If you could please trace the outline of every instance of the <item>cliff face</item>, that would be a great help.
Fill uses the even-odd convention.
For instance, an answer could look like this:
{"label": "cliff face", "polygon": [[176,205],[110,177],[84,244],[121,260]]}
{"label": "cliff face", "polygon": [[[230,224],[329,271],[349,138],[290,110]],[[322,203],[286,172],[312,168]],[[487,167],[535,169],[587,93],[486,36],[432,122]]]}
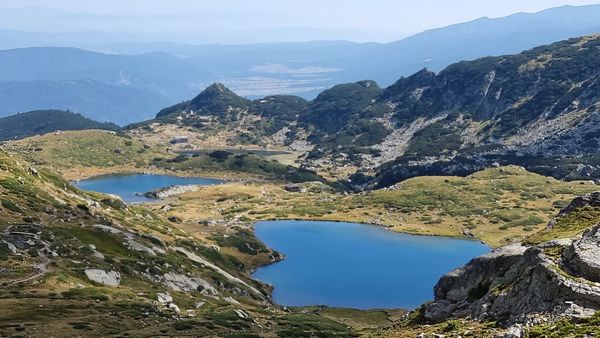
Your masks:
{"label": "cliff face", "polygon": [[[600,309],[600,265],[597,260],[600,255],[600,224],[584,231],[579,237],[554,240],[529,247],[519,244],[500,248],[487,255],[476,258],[464,266],[442,277],[435,287],[435,301],[424,306],[424,317],[434,321],[440,321],[452,318],[473,318],[483,320],[489,319],[500,320],[506,325],[528,325],[564,317],[590,317]],[[600,193],[595,193],[575,200],[566,208],[551,225],[560,226],[561,219],[579,211],[592,209],[600,207]],[[600,223],[600,217],[595,221]]]}
{"label": "cliff face", "polygon": [[[370,182],[370,186],[383,187],[416,175],[431,174],[463,174],[488,166],[493,162],[521,165],[532,171],[560,178],[596,178],[594,173],[600,164],[596,151],[600,134],[600,81],[600,40],[598,35],[574,39],[532,49],[517,55],[488,58],[454,64],[437,75],[424,71],[399,81],[385,91],[383,97],[394,109],[393,119],[397,122],[397,129],[414,129],[406,143],[393,162],[383,166]],[[569,158],[585,155],[584,159],[574,162]]]}

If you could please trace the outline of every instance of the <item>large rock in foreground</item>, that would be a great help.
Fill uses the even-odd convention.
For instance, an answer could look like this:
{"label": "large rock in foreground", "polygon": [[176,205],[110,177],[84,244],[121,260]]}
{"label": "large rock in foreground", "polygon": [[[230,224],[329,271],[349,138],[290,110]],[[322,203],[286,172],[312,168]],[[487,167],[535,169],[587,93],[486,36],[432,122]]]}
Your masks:
{"label": "large rock in foreground", "polygon": [[564,255],[570,264],[568,266],[569,270],[578,275],[588,280],[595,282],[600,282],[600,227],[596,227],[585,232],[581,240],[574,242],[573,245],[566,250]]}
{"label": "large rock in foreground", "polygon": [[600,274],[600,267],[597,263],[600,252],[600,226],[596,226],[584,233],[583,237],[573,240],[558,240],[531,247],[516,245],[500,248],[487,255],[476,258],[464,266],[442,277],[435,288],[435,301],[425,306],[423,315],[430,320],[439,321],[455,317],[468,317],[483,320],[492,318],[504,320],[507,325],[518,323],[527,324],[541,320],[565,316],[578,317],[589,317],[600,309],[600,286],[597,279]]}
{"label": "large rock in foreground", "polygon": [[[465,317],[483,320],[491,319],[504,321],[506,325],[535,323],[545,319],[552,319],[564,316],[577,317],[589,317],[600,309],[600,224],[585,231],[579,238],[555,240],[534,246],[527,247],[520,244],[503,247],[478,258],[442,277],[435,287],[435,301],[424,306],[424,317],[434,321],[442,321],[450,318]],[[562,210],[557,219],[548,225],[550,230],[562,218],[577,210],[600,207],[600,192],[576,198],[569,206]]]}
{"label": "large rock in foreground", "polygon": [[548,319],[554,319],[565,316],[576,317],[589,317],[600,309],[600,221],[598,210],[600,206],[600,193],[593,193],[576,198],[548,225],[547,234],[577,233],[578,228],[582,234],[575,238],[557,239],[529,247],[518,244],[500,248],[487,255],[476,258],[464,266],[442,277],[435,287],[435,301],[424,306],[424,317],[434,321],[441,321],[450,318],[472,318],[482,320],[491,319],[503,322],[507,325],[536,323]]}

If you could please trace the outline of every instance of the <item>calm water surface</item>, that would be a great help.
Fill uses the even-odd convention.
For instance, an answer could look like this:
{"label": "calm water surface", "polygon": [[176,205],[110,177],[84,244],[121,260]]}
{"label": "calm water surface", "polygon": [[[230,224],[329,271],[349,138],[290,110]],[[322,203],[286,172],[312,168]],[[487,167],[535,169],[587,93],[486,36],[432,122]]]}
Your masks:
{"label": "calm water surface", "polygon": [[219,179],[198,178],[182,177],[163,175],[139,174],[134,174],[130,175],[108,175],[80,181],[74,184],[81,189],[117,195],[127,202],[136,202],[134,203],[153,201],[143,196],[137,196],[136,193],[143,193],[162,188],[168,187],[174,185],[211,185],[223,183]]}
{"label": "calm water surface", "polygon": [[433,287],[442,275],[466,263],[473,258],[491,250],[480,242],[439,237],[417,236],[394,233],[380,227],[350,223],[290,221],[257,222],[256,227],[256,236],[270,247],[285,255],[286,260],[258,269],[252,277],[274,286],[274,299],[277,303],[288,306],[322,305],[363,309],[380,308],[401,308],[412,309],[433,298]]}

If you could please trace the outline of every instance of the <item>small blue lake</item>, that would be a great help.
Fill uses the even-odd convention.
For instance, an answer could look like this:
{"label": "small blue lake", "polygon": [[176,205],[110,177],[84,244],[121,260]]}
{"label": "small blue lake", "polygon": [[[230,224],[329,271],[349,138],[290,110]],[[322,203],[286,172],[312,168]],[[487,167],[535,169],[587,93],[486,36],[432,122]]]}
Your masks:
{"label": "small blue lake", "polygon": [[117,195],[121,197],[124,201],[136,203],[154,201],[146,197],[136,195],[136,193],[143,193],[175,185],[211,185],[223,183],[217,179],[169,176],[169,175],[138,174],[127,174],[125,175],[109,175],[101,176],[86,180],[82,180],[78,182],[74,183],[78,188],[85,190]]}
{"label": "small blue lake", "polygon": [[253,274],[254,278],[272,285],[274,289],[273,297],[276,303],[287,306],[321,305],[362,309],[387,308],[399,308],[412,309],[433,298],[433,287],[441,276],[466,263],[473,258],[489,252],[490,248],[480,242],[440,237],[415,236],[391,232],[380,227],[351,223],[294,221],[271,221],[256,223],[256,235],[265,244],[287,256],[283,261],[260,268]]}

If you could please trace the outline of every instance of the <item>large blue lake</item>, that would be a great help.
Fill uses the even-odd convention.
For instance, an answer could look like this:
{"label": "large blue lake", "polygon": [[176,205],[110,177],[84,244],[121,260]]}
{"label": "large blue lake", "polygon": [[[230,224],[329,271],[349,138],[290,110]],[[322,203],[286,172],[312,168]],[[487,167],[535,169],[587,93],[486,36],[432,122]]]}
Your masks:
{"label": "large blue lake", "polygon": [[348,307],[362,309],[385,308],[399,308],[412,309],[433,298],[433,287],[441,276],[466,263],[473,258],[490,251],[489,247],[478,242],[451,238],[407,235],[391,232],[380,227],[350,223],[293,221],[274,221],[256,223],[256,235],[263,242],[286,256],[285,260],[259,269],[253,274],[254,278],[272,285],[274,289],[273,295],[275,302],[287,306],[325,305],[333,307]]}
{"label": "large blue lake", "polygon": [[212,185],[222,183],[222,181],[217,179],[181,177],[165,175],[137,174],[129,174],[125,175],[111,175],[101,176],[90,179],[77,182],[74,184],[79,188],[85,190],[117,195],[127,202],[148,202],[153,200],[145,197],[136,195],[136,193],[143,193],[162,188],[168,187],[174,185]]}

